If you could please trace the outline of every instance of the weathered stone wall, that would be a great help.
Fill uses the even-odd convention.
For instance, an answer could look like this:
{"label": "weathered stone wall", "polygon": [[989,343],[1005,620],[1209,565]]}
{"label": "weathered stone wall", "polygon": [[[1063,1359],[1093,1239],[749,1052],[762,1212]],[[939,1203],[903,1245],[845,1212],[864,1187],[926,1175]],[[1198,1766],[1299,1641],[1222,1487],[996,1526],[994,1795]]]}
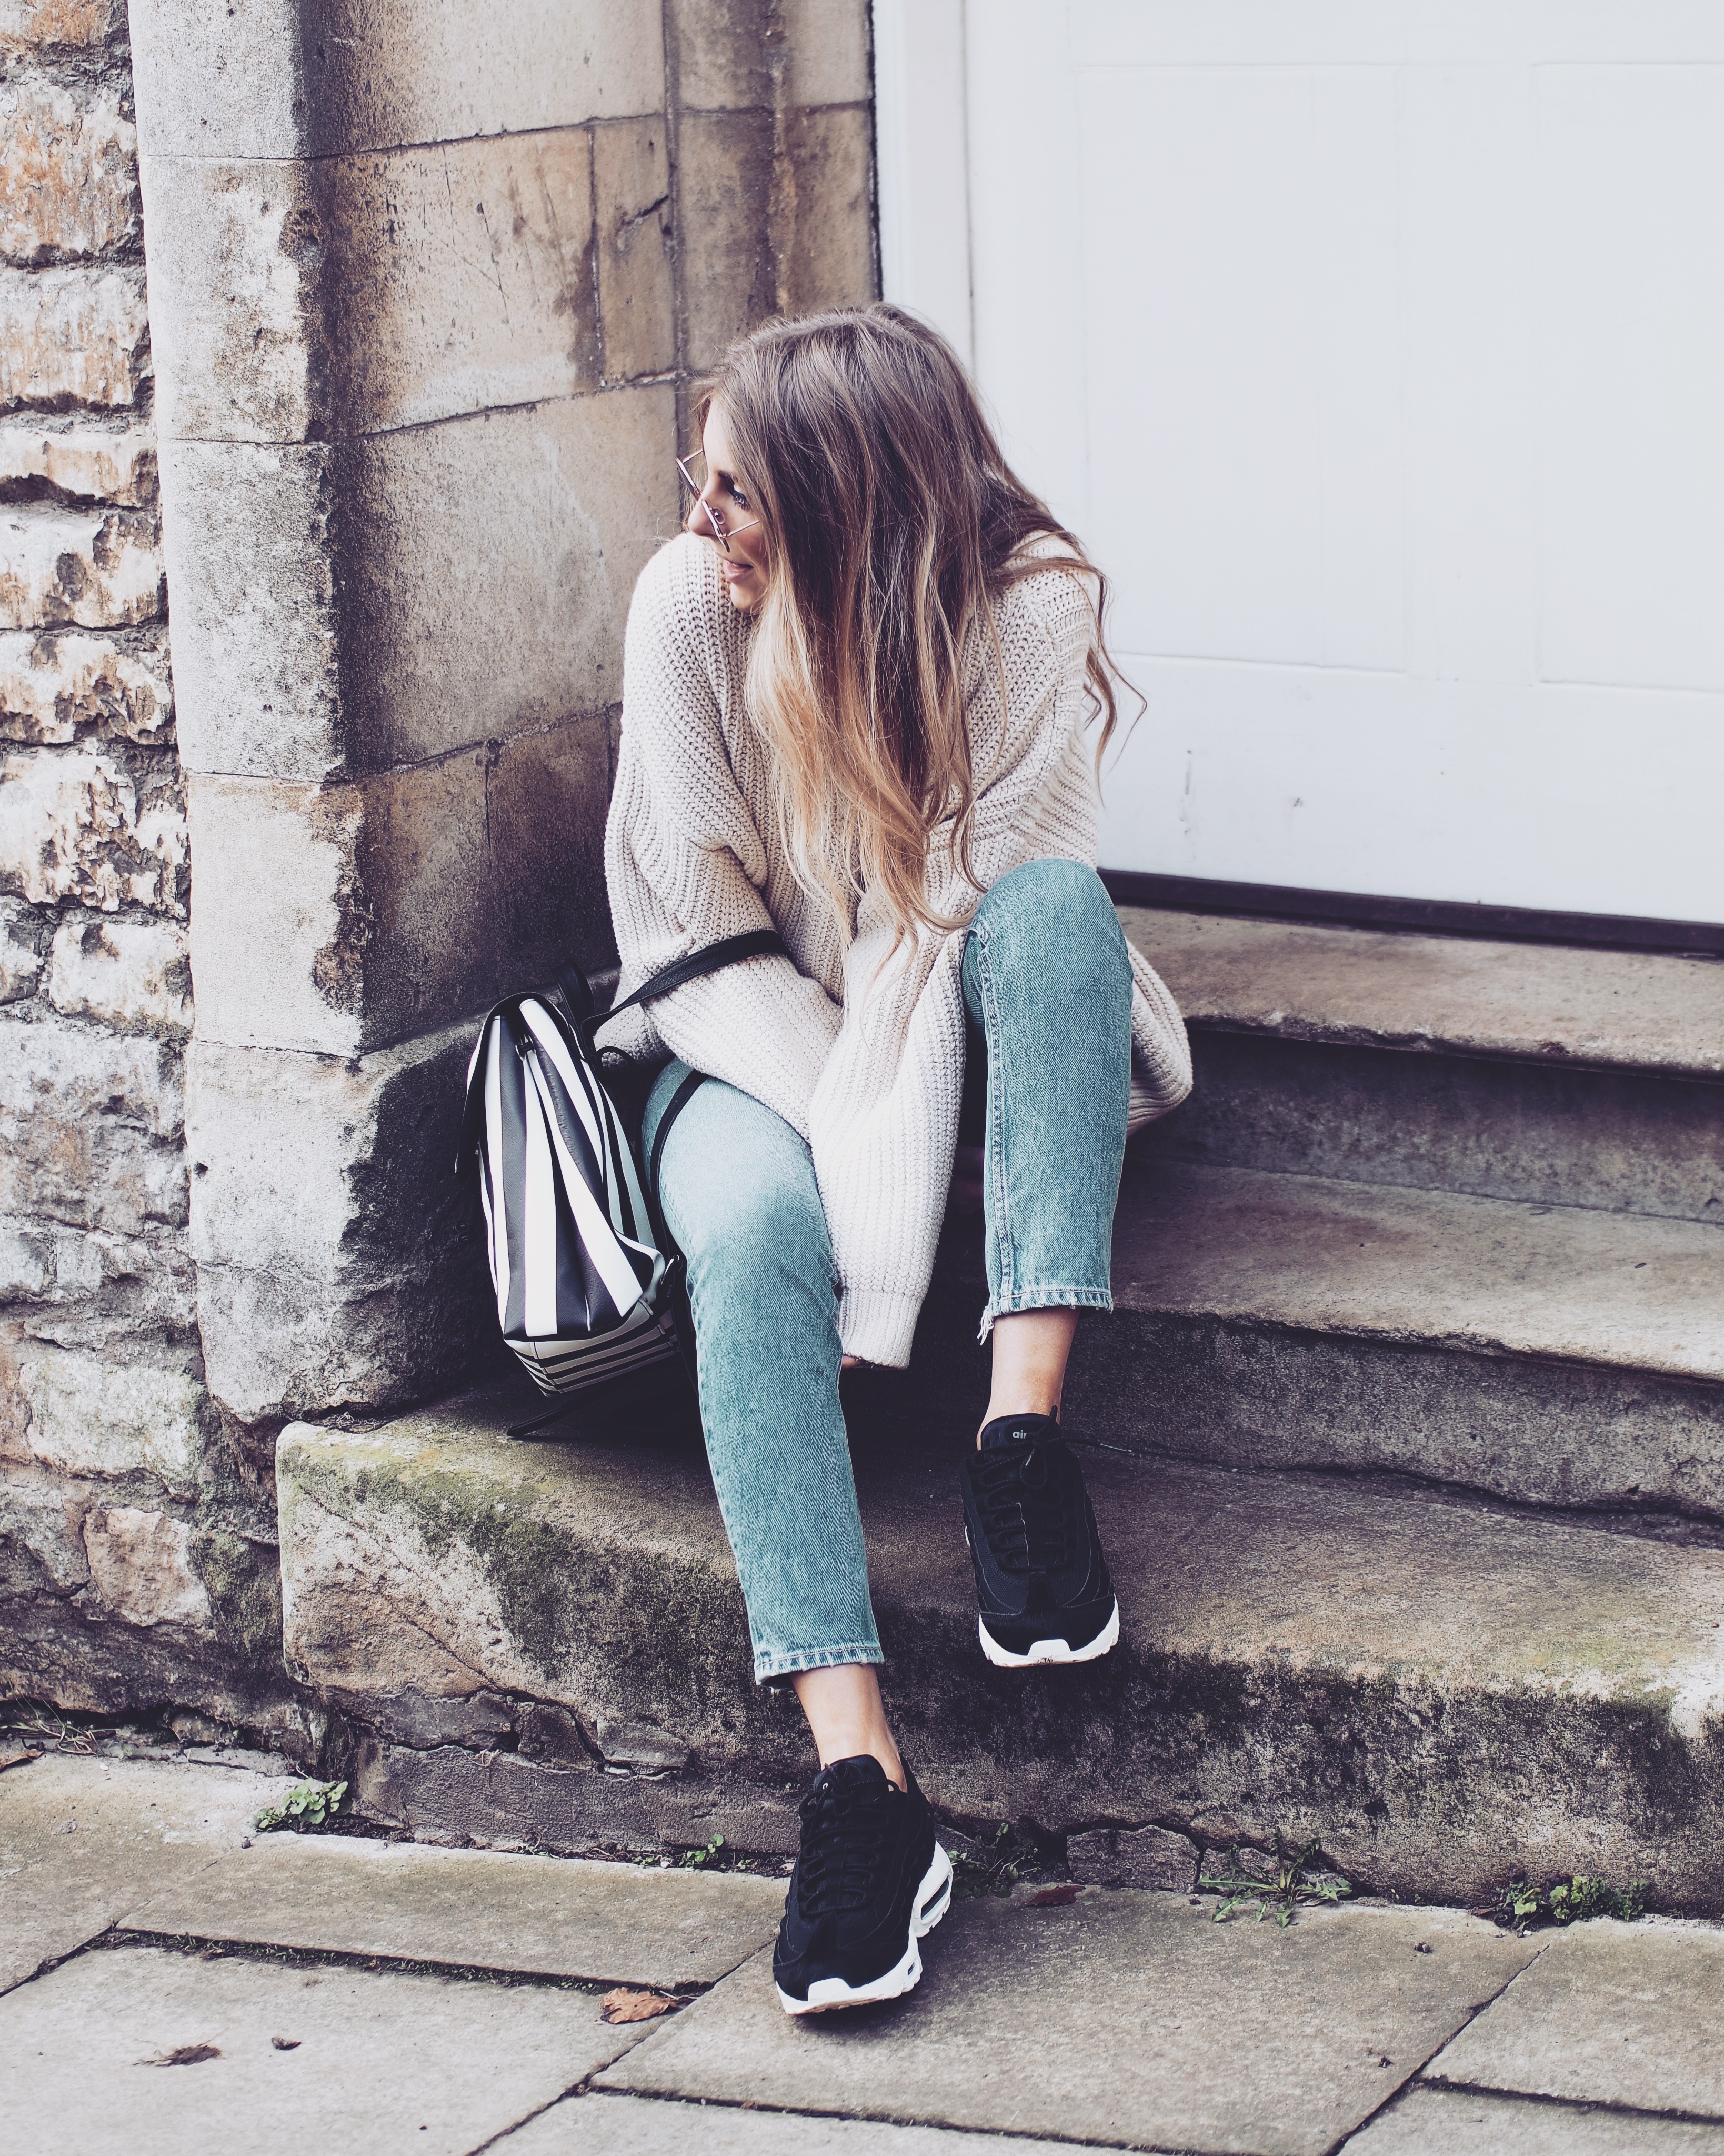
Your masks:
{"label": "weathered stone wall", "polygon": [[[489,1351],[493,1334],[471,1208],[450,1174],[464,1058],[485,1004],[570,957],[598,968],[613,959],[599,851],[618,723],[622,626],[634,577],[679,516],[675,466],[691,379],[749,322],[874,290],[866,0],[132,0],[129,28],[114,0],[0,0],[8,144],[0,210],[6,711],[7,1107],[15,1127],[0,1203],[13,1216],[6,1464],[17,1645],[8,1681],[81,1706],[276,1685],[272,1442],[290,1416],[367,1414],[448,1387]],[[172,698],[166,669],[164,560],[175,609]]]}
{"label": "weathered stone wall", "polygon": [[182,1123],[184,1046],[192,1025],[187,820],[170,685],[141,201],[126,15],[116,0],[13,0],[0,8],[0,1573],[10,1683],[96,1710],[153,1689],[263,1721],[285,1689],[269,1662],[278,1616],[270,1492],[228,1444],[206,1393],[197,1323]]}

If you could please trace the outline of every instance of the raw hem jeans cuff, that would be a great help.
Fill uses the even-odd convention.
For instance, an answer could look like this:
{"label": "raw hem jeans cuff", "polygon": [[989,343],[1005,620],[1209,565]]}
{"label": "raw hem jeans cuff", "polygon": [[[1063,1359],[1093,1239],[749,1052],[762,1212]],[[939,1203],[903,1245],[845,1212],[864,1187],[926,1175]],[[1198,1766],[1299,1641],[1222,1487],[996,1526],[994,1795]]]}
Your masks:
{"label": "raw hem jeans cuff", "polygon": [[1111,1290],[1106,1288],[1049,1286],[1021,1290],[1012,1294],[991,1299],[983,1316],[977,1337],[979,1343],[987,1342],[997,1318],[1039,1309],[1058,1308],[1090,1308],[1110,1312],[1114,1308]]}
{"label": "raw hem jeans cuff", "polygon": [[846,1666],[884,1664],[885,1656],[877,1641],[834,1647],[788,1650],[775,1653],[760,1651],[756,1653],[754,1673],[757,1684],[782,1686],[791,1676],[809,1670]]}

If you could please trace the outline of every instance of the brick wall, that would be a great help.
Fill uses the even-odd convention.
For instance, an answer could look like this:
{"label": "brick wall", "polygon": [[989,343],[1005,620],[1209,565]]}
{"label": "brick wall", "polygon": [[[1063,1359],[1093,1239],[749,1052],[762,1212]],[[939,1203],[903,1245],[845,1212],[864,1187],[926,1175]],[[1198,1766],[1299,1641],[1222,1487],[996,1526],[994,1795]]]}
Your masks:
{"label": "brick wall", "polygon": [[269,1648],[277,1621],[269,1493],[224,1435],[207,1395],[197,1322],[182,1122],[184,1047],[192,1024],[187,931],[190,858],[170,679],[141,205],[126,13],[115,0],[6,0],[0,6],[0,1577],[12,1683],[77,1707],[115,1708],[152,1689],[254,1721],[271,1719]]}
{"label": "brick wall", "polygon": [[[866,0],[0,0],[0,702],[3,706],[0,1223],[0,1686],[93,1709],[174,1702],[290,1732],[297,1711],[280,1666],[272,1449],[291,1418],[374,1414],[457,1383],[495,1335],[469,1208],[449,1174],[461,1074],[477,1013],[509,987],[614,958],[598,851],[618,728],[622,627],[634,576],[678,518],[675,465],[692,377],[761,316],[867,297],[874,288]],[[171,696],[163,562],[175,603]]]}

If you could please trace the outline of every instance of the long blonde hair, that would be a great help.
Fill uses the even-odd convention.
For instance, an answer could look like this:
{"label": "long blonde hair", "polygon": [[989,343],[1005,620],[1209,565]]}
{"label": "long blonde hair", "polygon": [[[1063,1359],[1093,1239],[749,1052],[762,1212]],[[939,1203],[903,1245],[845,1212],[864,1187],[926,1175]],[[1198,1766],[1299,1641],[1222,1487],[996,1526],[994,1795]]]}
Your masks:
{"label": "long blonde hair", "polygon": [[[737,465],[752,489],[767,542],[767,582],[753,628],[747,684],[750,710],[768,747],[782,839],[798,880],[829,899],[846,933],[865,890],[881,895],[900,941],[921,923],[947,931],[962,925],[930,907],[926,876],[936,832],[973,889],[971,829],[977,787],[966,710],[963,668],[973,637],[987,637],[1000,666],[993,603],[1016,580],[1052,566],[1080,572],[1096,619],[1087,675],[1101,726],[1097,760],[1117,721],[1111,670],[1101,634],[1106,584],[1077,541],[1008,469],[957,357],[937,333],[893,305],[883,303],[764,324],[737,341],[697,391],[698,418],[721,405]],[[1024,555],[1026,542],[1039,536],[1059,542],[1058,554]]]}

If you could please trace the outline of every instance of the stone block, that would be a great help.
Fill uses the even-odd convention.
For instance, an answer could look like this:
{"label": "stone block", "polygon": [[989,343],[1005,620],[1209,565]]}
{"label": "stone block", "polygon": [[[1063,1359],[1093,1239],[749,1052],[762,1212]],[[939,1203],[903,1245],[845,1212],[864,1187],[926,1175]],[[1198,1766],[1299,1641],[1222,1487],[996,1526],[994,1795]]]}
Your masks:
{"label": "stone block", "polygon": [[82,1535],[90,1486],[13,1462],[20,1455],[28,1461],[29,1454],[20,1446],[8,1456],[8,1471],[0,1481],[0,1594],[8,1598],[39,1594],[72,1595],[88,1586],[91,1571]]}
{"label": "stone block", "polygon": [[350,451],[332,446],[181,444],[164,442],[161,477],[166,564],[173,593],[173,654],[180,752],[187,769],[320,780],[342,768],[346,757],[336,575],[348,566],[339,545],[342,493],[331,467]]}
{"label": "stone block", "polygon": [[752,110],[687,114],[680,127],[679,211],[685,296],[687,362],[696,369],[713,364],[736,336],[765,315],[865,301],[874,295],[870,118],[865,105],[791,110],[782,115],[782,140],[775,148],[773,115]]}
{"label": "stone block", "polygon": [[123,408],[135,404],[150,374],[149,322],[143,270],[128,267],[103,270],[69,268],[32,271],[0,269],[0,411],[21,405],[63,409],[74,405]]}
{"label": "stone block", "polygon": [[[622,630],[635,578],[658,542],[677,527],[674,391],[667,385],[620,389],[334,445],[167,444],[162,474],[181,751],[187,769],[313,780],[420,759],[609,706],[620,699]],[[449,545],[449,503],[458,501],[471,544]]]}
{"label": "stone block", "polygon": [[731,343],[753,323],[782,309],[782,296],[768,227],[773,174],[772,121],[770,114],[741,110],[721,114],[688,113],[682,119],[680,135],[678,211],[684,290],[685,362],[697,371],[715,364]]}
{"label": "stone block", "polygon": [[268,779],[193,778],[189,791],[199,870],[192,898],[192,946],[202,1036],[214,1041],[347,1055],[480,1009],[511,988],[549,977],[570,957],[601,964],[612,954],[601,856],[608,762],[608,727],[602,714],[450,757],[324,789]]}
{"label": "stone block", "polygon": [[674,28],[677,98],[681,105],[693,111],[731,110],[745,108],[771,109],[775,101],[775,77],[782,72],[784,54],[781,11],[774,0],[674,0],[669,11]]}
{"label": "stone block", "polygon": [[1185,1835],[1152,1825],[1137,1829],[1105,1828],[1092,1830],[1070,1837],[1067,1857],[1074,1881],[1107,1887],[1129,1887],[1189,1893],[1198,1876],[1198,1851],[1195,1844]]}
{"label": "stone block", "polygon": [[786,155],[794,173],[794,186],[787,191],[773,234],[787,311],[795,315],[829,306],[866,304],[877,292],[871,192],[871,114],[866,106],[794,110],[785,116]]}
{"label": "stone block", "polygon": [[121,113],[117,90],[110,85],[85,92],[34,75],[0,85],[0,259],[31,266],[97,256],[134,244],[141,235],[135,127]]}
{"label": "stone block", "polygon": [[65,1350],[44,1342],[26,1342],[18,1353],[18,1392],[28,1419],[23,1435],[29,1453],[44,1466],[71,1474],[110,1476],[151,1474],[175,1495],[192,1495],[204,1450],[208,1412],[206,1394],[198,1378],[195,1349],[151,1349],[153,1358],[119,1364],[110,1357]]}
{"label": "stone block", "polygon": [[187,1147],[193,1163],[192,1225],[208,1382],[214,1397],[243,1421],[305,1411],[314,1404],[382,1405],[447,1385],[491,1340],[495,1326],[470,1184],[453,1173],[470,1029],[462,1025],[351,1061],[193,1041],[188,1053]]}
{"label": "stone block", "polygon": [[602,6],[572,8],[564,0],[522,0],[502,12],[487,0],[445,0],[428,13],[414,0],[259,0],[237,9],[221,0],[135,0],[131,23],[141,127],[146,151],[197,157],[287,159],[577,126],[588,120],[654,112],[664,101],[664,61],[659,0],[605,0]]}
{"label": "stone block", "polygon": [[64,633],[7,632],[0,634],[0,737],[40,744],[67,744],[85,732],[150,745],[172,740],[173,706],[165,631],[148,628],[122,643],[110,636]]}
{"label": "stone block", "polygon": [[128,1033],[181,1040],[190,1031],[192,1014],[187,933],[183,926],[162,920],[127,918],[65,921],[54,936],[47,987],[49,1001],[64,1015],[96,1019]]}
{"label": "stone block", "polygon": [[150,157],[145,167],[146,202],[153,201],[150,269],[161,429],[172,439],[290,440],[413,424],[492,406],[510,407],[597,386],[598,357],[593,280],[591,147],[584,131],[565,130],[287,165]]}
{"label": "stone block", "polygon": [[786,101],[793,107],[866,103],[871,94],[870,10],[863,0],[779,0],[787,51]]}
{"label": "stone block", "polygon": [[153,429],[144,425],[105,429],[40,419],[0,424],[0,488],[42,481],[64,495],[127,506],[147,506],[154,503],[156,486],[156,451]]}
{"label": "stone block", "polygon": [[126,0],[0,0],[0,55],[15,59],[85,54],[125,37],[126,30]]}
{"label": "stone block", "polygon": [[675,27],[678,99],[694,111],[863,102],[870,96],[869,11],[865,0],[675,0],[671,16]]}
{"label": "stone block", "polygon": [[180,1056],[166,1043],[61,1024],[0,1018],[0,1214],[57,1220],[66,1225],[136,1235],[151,1224],[181,1226],[186,1219],[185,1168],[179,1145],[182,1106]]}
{"label": "stone block", "polygon": [[126,627],[156,619],[163,611],[162,565],[155,519],[138,512],[58,510],[32,505],[13,505],[0,513],[0,630],[59,626]]}
{"label": "stone block", "polygon": [[0,1004],[23,1000],[34,994],[43,966],[50,929],[49,922],[23,901],[0,898]]}
{"label": "stone block", "polygon": [[195,1278],[192,1262],[177,1234],[151,1226],[136,1236],[74,1227],[51,1219],[0,1215],[0,1301],[35,1305],[53,1313],[45,1324],[38,1312],[32,1319],[63,1346],[95,1350],[121,1361],[141,1338],[188,1340],[196,1330]]}
{"label": "stone block", "polygon": [[[341,565],[351,610],[344,618],[344,682],[351,758],[359,769],[430,756],[602,709],[621,700],[622,632],[636,578],[659,544],[678,529],[674,392],[669,384],[616,389],[393,434],[354,446],[345,515],[353,541]],[[449,544],[449,503],[460,502],[466,544]]]}
{"label": "stone block", "polygon": [[808,1771],[799,1764],[795,1779],[770,1772],[648,1779],[624,1774],[561,1769],[508,1752],[475,1752],[451,1745],[423,1753],[366,1738],[357,1748],[352,1776],[357,1807],[369,1818],[408,1828],[418,1840],[529,1849],[568,1856],[607,1848],[638,1853],[703,1847],[718,1833],[731,1850],[782,1857],[796,1854],[800,1834],[796,1804]]}
{"label": "stone block", "polygon": [[365,826],[365,803],[357,787],[320,788],[268,780],[192,777],[188,786],[189,822],[198,850],[198,875],[192,897],[191,934],[203,1036],[212,1040],[248,1043],[262,1037],[275,1045],[344,1056],[357,1051],[362,1040],[364,969],[374,926],[357,855]]}
{"label": "stone block", "polygon": [[610,381],[661,372],[674,366],[675,355],[674,289],[670,251],[673,235],[666,130],[661,116],[598,126],[593,132],[600,320],[605,377]]}
{"label": "stone block", "polygon": [[110,1506],[92,1512],[85,1521],[83,1532],[93,1588],[109,1612],[128,1624],[146,1628],[164,1625],[212,1635],[214,1628],[210,1599],[191,1562],[192,1534],[188,1524],[162,1512],[129,1506]]}
{"label": "stone block", "polygon": [[167,781],[142,790],[115,755],[93,745],[75,747],[20,749],[0,757],[0,882],[38,905],[71,898],[107,912],[130,904],[172,915],[184,912],[187,835],[177,788]]}

